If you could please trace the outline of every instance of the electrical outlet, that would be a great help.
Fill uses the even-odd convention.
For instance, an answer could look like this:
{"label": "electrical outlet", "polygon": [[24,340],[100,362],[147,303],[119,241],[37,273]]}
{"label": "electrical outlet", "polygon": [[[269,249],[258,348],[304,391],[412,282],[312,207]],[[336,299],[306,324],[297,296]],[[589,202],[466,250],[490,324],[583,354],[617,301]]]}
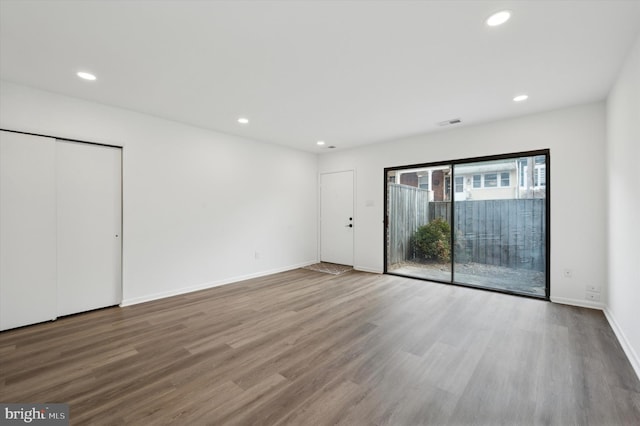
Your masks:
{"label": "electrical outlet", "polygon": [[596,285],[586,285],[584,289],[588,292],[600,293],[601,289],[600,286]]}
{"label": "electrical outlet", "polygon": [[588,292],[584,295],[587,300],[594,301],[599,301],[600,299],[600,294],[596,293]]}
{"label": "electrical outlet", "polygon": [[564,269],[562,274],[563,276],[563,278],[571,279],[573,275],[573,273],[571,269]]}

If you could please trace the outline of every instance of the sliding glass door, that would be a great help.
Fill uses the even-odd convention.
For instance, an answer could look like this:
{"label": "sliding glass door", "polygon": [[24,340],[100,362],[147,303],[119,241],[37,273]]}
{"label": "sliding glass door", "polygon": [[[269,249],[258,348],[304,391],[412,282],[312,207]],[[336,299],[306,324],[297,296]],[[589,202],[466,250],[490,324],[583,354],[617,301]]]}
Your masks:
{"label": "sliding glass door", "polygon": [[385,169],[386,216],[385,272],[394,274],[434,281],[478,287],[548,299],[548,205],[547,201],[548,175],[548,150],[465,160],[458,160],[446,163],[415,165]]}
{"label": "sliding glass door", "polygon": [[[452,270],[450,259],[451,235],[448,217],[450,213],[451,190],[450,179],[452,169],[450,165],[423,167],[415,169],[395,169],[387,172],[387,208],[389,221],[387,231],[387,272],[413,277],[441,281],[450,281]],[[433,220],[437,218],[444,218],[444,220]]]}

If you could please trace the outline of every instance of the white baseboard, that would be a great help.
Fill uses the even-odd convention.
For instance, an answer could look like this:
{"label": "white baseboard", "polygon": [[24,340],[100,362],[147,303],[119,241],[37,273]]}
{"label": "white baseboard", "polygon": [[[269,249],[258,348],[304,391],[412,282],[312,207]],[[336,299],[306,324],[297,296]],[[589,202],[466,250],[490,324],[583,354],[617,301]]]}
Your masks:
{"label": "white baseboard", "polygon": [[134,305],[151,301],[184,294],[207,289],[229,284],[250,279],[274,274],[304,267],[316,263],[317,263],[316,259],[298,264],[245,275],[228,278],[223,280],[215,281],[163,292],[156,293],[148,295],[125,299],[120,304],[121,307]]}
{"label": "white baseboard", "polygon": [[640,380],[640,358],[633,348],[630,344],[624,333],[618,324],[613,315],[606,306],[603,312],[622,347],[634,370]]}
{"label": "white baseboard", "polygon": [[382,270],[378,270],[378,269],[360,266],[353,266],[354,270],[365,272],[373,273],[378,274],[382,274],[383,272]]}
{"label": "white baseboard", "polygon": [[574,299],[558,297],[551,297],[550,300],[555,303],[583,307],[602,310],[604,309],[604,304],[601,302],[595,302],[579,299]]}
{"label": "white baseboard", "polygon": [[620,343],[638,378],[640,379],[640,358],[631,345],[609,309],[602,302],[593,302],[575,299],[551,297],[551,301],[555,303],[584,307],[602,310],[617,339]]}

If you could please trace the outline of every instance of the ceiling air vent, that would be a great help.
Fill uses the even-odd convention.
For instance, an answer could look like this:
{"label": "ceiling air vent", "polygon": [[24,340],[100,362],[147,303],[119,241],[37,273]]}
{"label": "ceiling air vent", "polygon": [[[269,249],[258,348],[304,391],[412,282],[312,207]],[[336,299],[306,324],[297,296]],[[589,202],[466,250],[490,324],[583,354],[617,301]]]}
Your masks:
{"label": "ceiling air vent", "polygon": [[452,119],[443,121],[436,123],[440,126],[445,126],[457,124],[461,123],[461,119],[459,118],[456,118]]}

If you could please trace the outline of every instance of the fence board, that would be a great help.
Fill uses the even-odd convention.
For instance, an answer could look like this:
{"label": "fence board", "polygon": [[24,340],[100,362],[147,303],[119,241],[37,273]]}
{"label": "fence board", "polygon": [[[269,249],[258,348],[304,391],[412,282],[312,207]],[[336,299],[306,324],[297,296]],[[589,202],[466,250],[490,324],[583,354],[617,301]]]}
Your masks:
{"label": "fence board", "polygon": [[509,239],[509,203],[497,203],[500,209],[501,227],[500,234],[500,238],[501,244],[499,245],[500,249],[500,265],[509,265],[509,248],[508,244],[502,243],[506,241],[508,243]]}
{"label": "fence board", "polygon": [[527,256],[522,254],[527,252],[529,243],[529,239],[526,231],[528,227],[530,221],[529,210],[527,205],[529,200],[525,199],[523,203],[519,203],[517,211],[519,223],[518,236],[518,258],[517,260],[520,268],[526,268],[528,261]]}

